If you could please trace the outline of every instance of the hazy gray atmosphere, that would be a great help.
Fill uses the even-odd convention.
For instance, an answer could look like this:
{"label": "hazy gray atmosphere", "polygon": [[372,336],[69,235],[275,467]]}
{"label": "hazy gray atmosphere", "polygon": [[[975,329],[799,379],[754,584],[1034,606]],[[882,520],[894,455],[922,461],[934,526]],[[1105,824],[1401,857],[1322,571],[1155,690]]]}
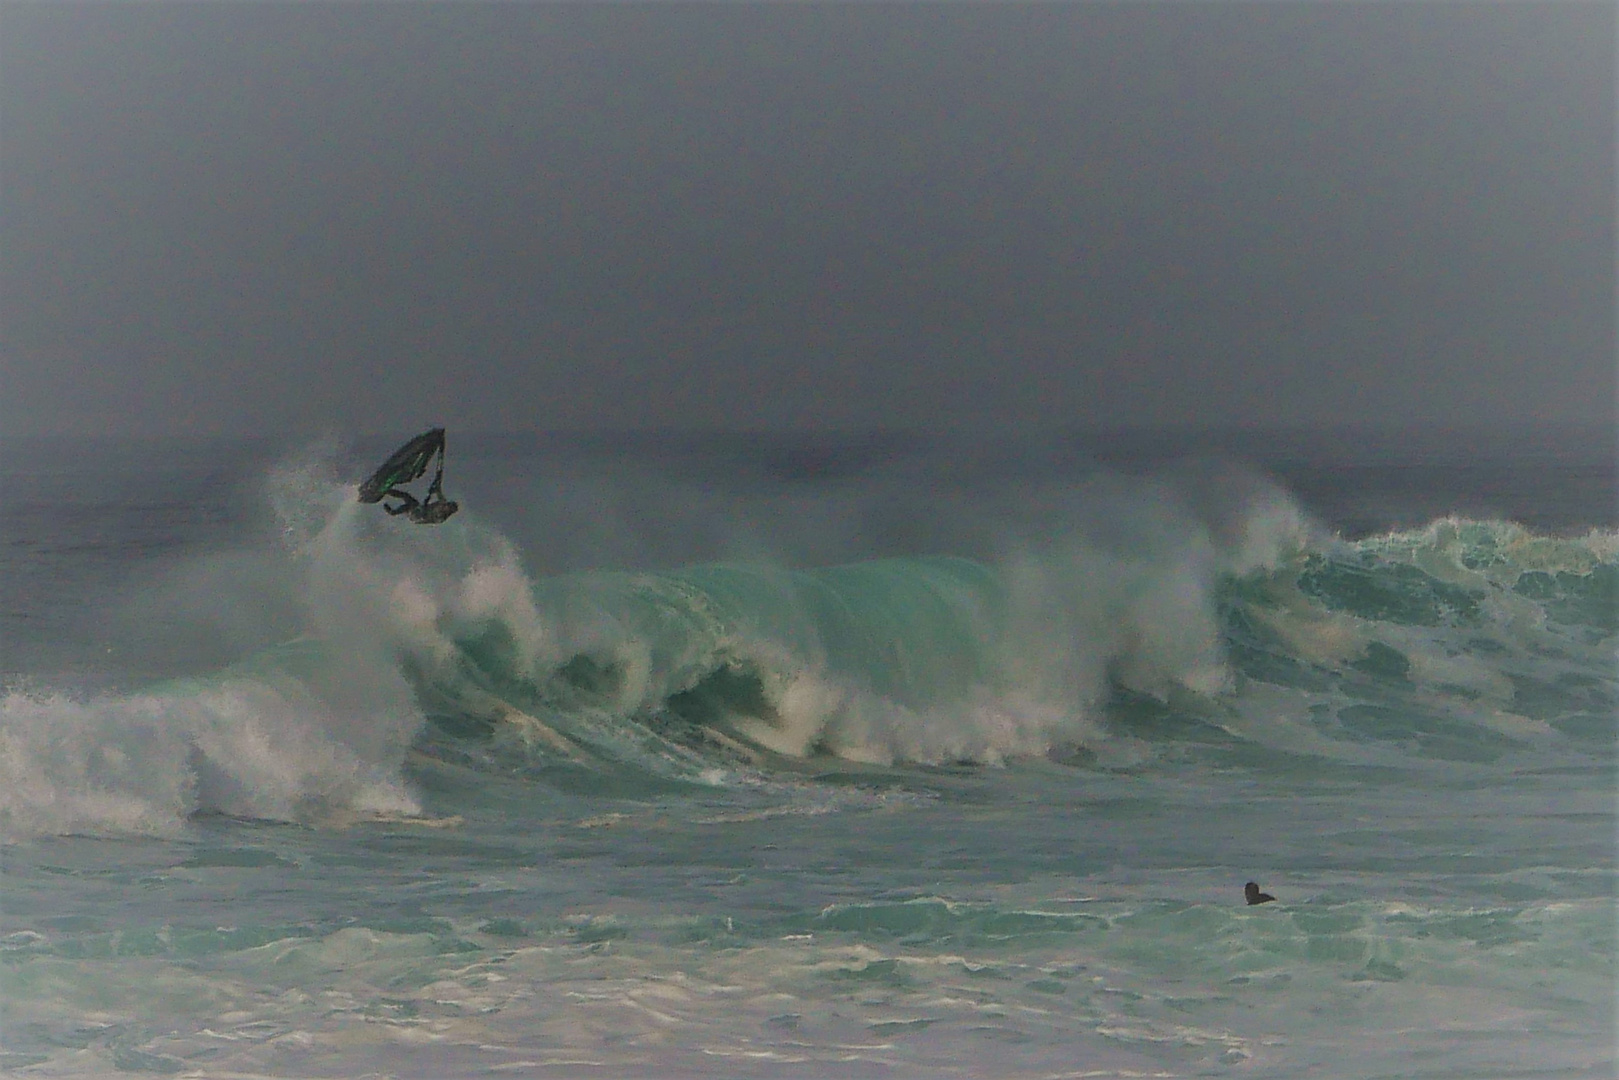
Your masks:
{"label": "hazy gray atmosphere", "polygon": [[438,422],[463,430],[686,428],[829,430],[851,428],[1378,423],[1602,422],[1614,410],[1614,8],[1610,3],[997,5],[79,4],[0,4],[0,422],[8,434],[386,431]]}

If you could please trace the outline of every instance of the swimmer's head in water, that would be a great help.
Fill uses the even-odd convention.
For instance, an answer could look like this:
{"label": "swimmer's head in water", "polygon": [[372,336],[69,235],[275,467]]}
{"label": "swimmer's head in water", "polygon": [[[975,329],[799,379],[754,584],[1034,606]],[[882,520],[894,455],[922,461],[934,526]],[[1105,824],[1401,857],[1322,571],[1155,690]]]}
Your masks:
{"label": "swimmer's head in water", "polygon": [[1261,892],[1256,882],[1248,882],[1245,886],[1246,903],[1250,906],[1274,901],[1275,897],[1267,893]]}

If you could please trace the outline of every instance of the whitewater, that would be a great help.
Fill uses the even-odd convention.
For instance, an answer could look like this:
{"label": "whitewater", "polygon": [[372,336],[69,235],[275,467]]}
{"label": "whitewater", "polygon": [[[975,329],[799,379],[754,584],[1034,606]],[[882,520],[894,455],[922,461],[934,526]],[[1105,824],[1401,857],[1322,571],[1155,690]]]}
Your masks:
{"label": "whitewater", "polygon": [[[443,526],[412,526],[354,498],[387,440],[310,444],[2,440],[7,512],[0,557],[0,1070],[20,1076],[916,1076],[1607,1077],[1615,1074],[1615,769],[1619,730],[1619,563],[1611,432],[1468,443],[1449,436],[1262,439],[1210,447],[1179,440],[465,437],[451,433],[445,487],[463,509]],[[1247,907],[1247,880],[1277,900]]]}

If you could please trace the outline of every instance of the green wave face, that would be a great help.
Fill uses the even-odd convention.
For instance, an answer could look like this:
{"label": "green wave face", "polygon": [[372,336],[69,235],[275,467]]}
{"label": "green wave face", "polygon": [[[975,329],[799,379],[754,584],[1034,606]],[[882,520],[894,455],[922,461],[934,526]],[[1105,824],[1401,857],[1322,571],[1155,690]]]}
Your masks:
{"label": "green wave face", "polygon": [[812,570],[714,564],[658,574],[600,573],[510,583],[528,595],[440,606],[433,649],[403,649],[401,661],[438,733],[465,746],[514,747],[543,759],[630,763],[683,774],[724,763],[771,767],[829,755],[858,761],[938,764],[1037,755],[1106,762],[1124,747],[1189,747],[1220,761],[1300,754],[1365,765],[1430,760],[1481,763],[1548,746],[1606,755],[1613,743],[1616,696],[1611,663],[1619,581],[1613,534],[1547,538],[1501,523],[1441,521],[1422,531],[1298,550],[1269,569],[1225,574],[1183,550],[1133,561],[1081,552],[993,564],[957,558],[886,559]]}
{"label": "green wave face", "polygon": [[213,674],[89,700],[12,691],[4,701],[16,738],[7,766],[16,796],[0,805],[0,826],[22,836],[90,829],[172,833],[196,810],[314,823],[355,813],[412,814],[420,807],[404,770],[412,752],[597,793],[858,770],[1051,761],[1084,768],[1131,771],[1160,761],[1193,768],[1254,770],[1311,781],[1375,770],[1612,767],[1619,700],[1614,674],[1619,536],[1546,537],[1503,523],[1443,520],[1421,530],[1358,541],[1297,544],[1263,560],[1236,559],[1205,535],[1104,549],[1077,544],[999,559],[893,558],[811,569],[721,563],[654,573],[602,572],[531,578],[503,544],[478,539],[463,523],[377,549],[329,528],[307,552],[312,631]]}

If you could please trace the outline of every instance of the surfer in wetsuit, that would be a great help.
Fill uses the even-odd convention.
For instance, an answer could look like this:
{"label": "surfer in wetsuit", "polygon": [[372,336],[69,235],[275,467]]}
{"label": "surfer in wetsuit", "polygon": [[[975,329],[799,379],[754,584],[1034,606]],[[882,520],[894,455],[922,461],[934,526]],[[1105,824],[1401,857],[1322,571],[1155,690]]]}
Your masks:
{"label": "surfer in wetsuit", "polygon": [[1256,882],[1248,882],[1245,886],[1245,897],[1248,905],[1252,906],[1274,901],[1275,897],[1267,893],[1262,892]]}
{"label": "surfer in wetsuit", "polygon": [[[383,508],[391,516],[405,515],[413,522],[419,524],[441,524],[458,510],[458,503],[445,497],[442,488],[445,445],[445,429],[435,428],[411,440],[398,450],[361,485],[357,498],[364,503],[376,503],[390,497],[402,500],[396,505],[384,504]],[[424,499],[418,499],[400,486],[420,478],[436,457],[437,468]]]}
{"label": "surfer in wetsuit", "polygon": [[385,492],[385,496],[392,496],[404,500],[397,505],[384,504],[383,509],[391,516],[407,515],[412,522],[419,524],[439,524],[446,520],[458,510],[458,502],[445,498],[437,476],[430,486],[425,500],[418,500],[408,492],[392,489]]}

